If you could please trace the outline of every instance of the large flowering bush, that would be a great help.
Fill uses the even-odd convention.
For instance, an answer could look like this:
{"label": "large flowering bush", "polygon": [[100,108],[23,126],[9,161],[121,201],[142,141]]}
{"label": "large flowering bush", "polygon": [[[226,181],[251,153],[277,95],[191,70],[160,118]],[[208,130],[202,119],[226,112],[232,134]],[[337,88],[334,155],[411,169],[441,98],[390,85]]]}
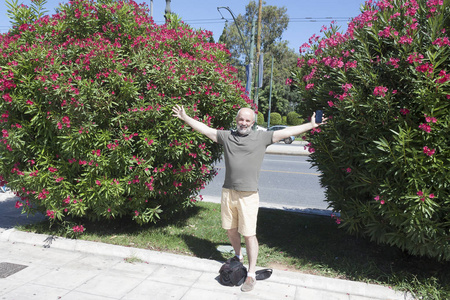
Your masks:
{"label": "large flowering bush", "polygon": [[368,236],[374,241],[394,245],[415,255],[425,255],[450,261],[450,43],[448,35],[450,20],[449,0],[437,0],[421,1],[384,0],[379,2],[367,1],[360,15],[352,20],[345,34],[341,34],[334,25],[327,29],[323,38],[314,37],[300,48],[302,55],[290,81],[298,88],[301,98],[300,111],[305,112],[322,109],[330,119],[327,125],[311,131],[309,148],[313,162],[322,172],[321,182],[326,188],[327,199],[331,207],[340,214],[336,221],[350,232]]}
{"label": "large flowering bush", "polygon": [[[60,6],[53,16],[32,17],[32,10],[24,6],[18,7],[15,12],[27,18],[17,17],[15,27],[9,33],[0,35],[0,104],[2,137],[0,147],[0,179],[22,198],[16,204],[27,212],[40,211],[53,220],[68,221],[73,217],[84,216],[93,219],[108,219],[128,215],[141,224],[154,221],[191,205],[199,191],[215,175],[210,163],[221,156],[221,149],[208,139],[184,126],[180,120],[171,116],[171,108],[176,104],[182,104],[201,121],[215,128],[228,128],[233,120],[237,109],[250,103],[244,89],[235,77],[237,71],[228,64],[229,52],[221,45],[209,42],[212,33],[192,29],[172,15],[164,26],[157,26],[146,13],[146,8],[130,0],[120,1],[105,0],[97,2],[89,0],[75,0]],[[84,231],[81,225],[73,226],[73,231]],[[43,0],[35,0],[34,4],[42,4]]]}

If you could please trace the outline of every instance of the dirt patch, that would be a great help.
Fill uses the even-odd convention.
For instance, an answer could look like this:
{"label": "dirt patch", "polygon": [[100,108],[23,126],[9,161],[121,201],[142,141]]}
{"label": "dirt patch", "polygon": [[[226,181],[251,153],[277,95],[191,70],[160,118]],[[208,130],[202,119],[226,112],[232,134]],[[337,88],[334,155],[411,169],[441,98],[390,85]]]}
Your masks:
{"label": "dirt patch", "polygon": [[295,272],[307,274],[318,275],[318,273],[313,271],[301,270],[291,265],[287,265],[281,264],[277,262],[273,262],[268,265],[268,268],[270,268],[278,270]]}

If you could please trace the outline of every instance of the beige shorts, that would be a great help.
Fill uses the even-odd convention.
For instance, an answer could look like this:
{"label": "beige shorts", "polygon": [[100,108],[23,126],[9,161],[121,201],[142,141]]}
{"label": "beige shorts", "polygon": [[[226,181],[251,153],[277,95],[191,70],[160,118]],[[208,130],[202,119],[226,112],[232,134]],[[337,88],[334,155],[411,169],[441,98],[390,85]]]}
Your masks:
{"label": "beige shorts", "polygon": [[257,218],[259,206],[259,196],[258,192],[243,192],[224,188],[222,189],[221,208],[222,227],[227,230],[237,228],[239,233],[244,236],[252,236],[256,235]]}

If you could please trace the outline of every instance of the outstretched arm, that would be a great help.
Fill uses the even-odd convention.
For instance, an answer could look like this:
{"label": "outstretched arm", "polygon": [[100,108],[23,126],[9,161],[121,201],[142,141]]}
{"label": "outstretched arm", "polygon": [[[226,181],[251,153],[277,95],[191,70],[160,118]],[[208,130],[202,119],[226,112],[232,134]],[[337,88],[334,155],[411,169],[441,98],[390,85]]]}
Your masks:
{"label": "outstretched arm", "polygon": [[327,119],[328,118],[324,118],[322,123],[318,124],[315,121],[315,114],[314,112],[312,116],[310,121],[311,122],[296,126],[288,127],[282,130],[274,131],[272,141],[275,143],[291,136],[296,136],[324,124]]}
{"label": "outstretched arm", "polygon": [[195,130],[206,136],[215,142],[217,142],[217,130],[212,128],[211,128],[205,124],[196,120],[195,120],[187,115],[185,111],[183,106],[182,106],[177,105],[172,108],[174,118],[175,117],[177,117],[182,120],[188,125],[194,129]]}

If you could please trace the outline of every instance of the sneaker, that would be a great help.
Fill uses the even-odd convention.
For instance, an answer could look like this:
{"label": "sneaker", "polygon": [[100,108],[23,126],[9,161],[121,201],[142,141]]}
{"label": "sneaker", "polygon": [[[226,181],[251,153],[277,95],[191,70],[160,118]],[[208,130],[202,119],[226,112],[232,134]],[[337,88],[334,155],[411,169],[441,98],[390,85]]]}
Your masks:
{"label": "sneaker", "polygon": [[247,292],[252,291],[256,283],[256,281],[255,279],[251,277],[247,277],[244,283],[241,288],[241,291],[243,292]]}
{"label": "sneaker", "polygon": [[228,260],[233,261],[238,261],[242,263],[243,262],[243,258],[241,259],[240,259],[236,256],[234,256]]}

